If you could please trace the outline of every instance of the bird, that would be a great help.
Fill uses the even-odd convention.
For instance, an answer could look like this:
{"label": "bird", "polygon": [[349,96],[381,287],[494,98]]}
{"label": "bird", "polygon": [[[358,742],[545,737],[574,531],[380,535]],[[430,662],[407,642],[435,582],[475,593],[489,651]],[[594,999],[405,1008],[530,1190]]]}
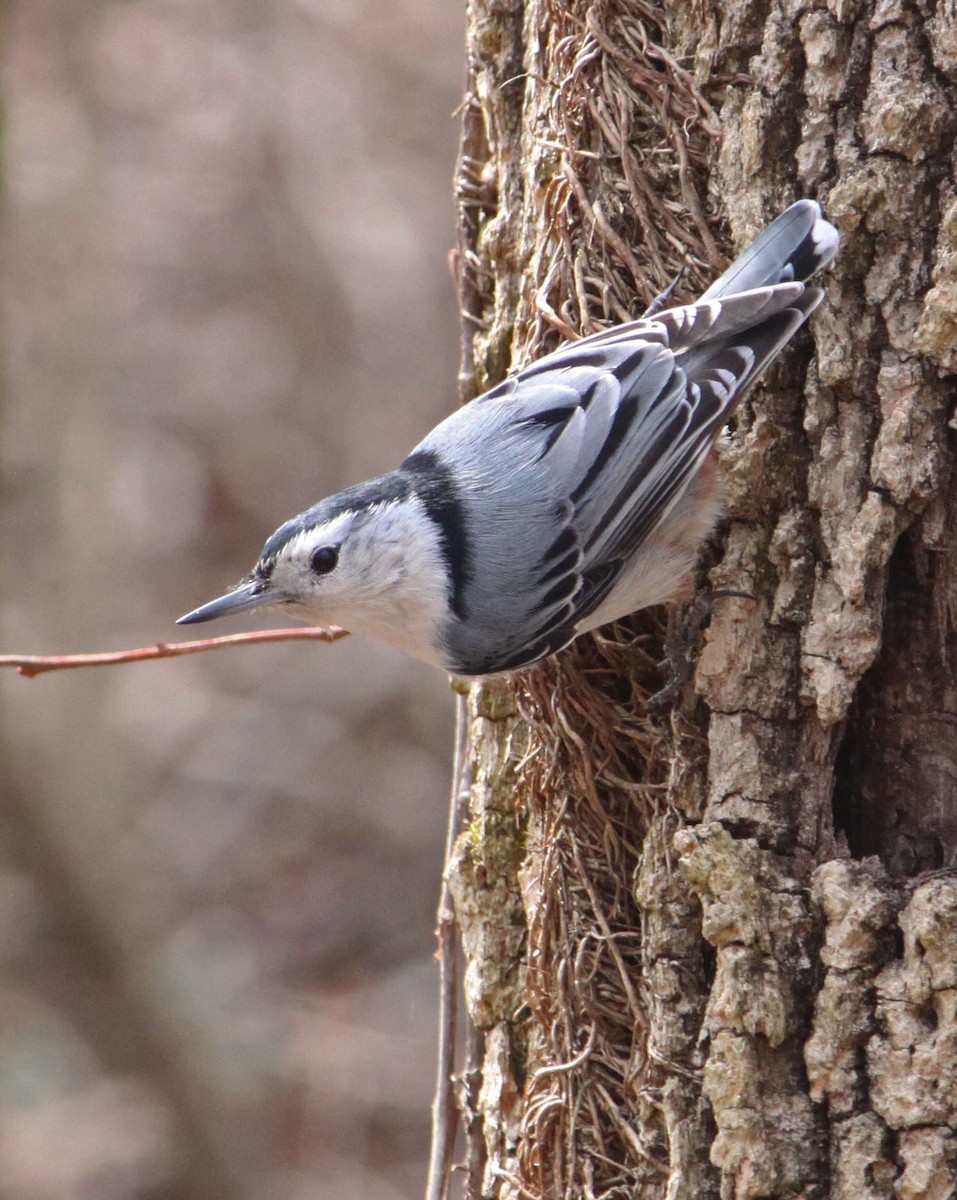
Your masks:
{"label": "bird", "polygon": [[838,251],[839,234],[814,201],[803,198],[780,214],[695,302],[654,311],[562,346],[514,373],[440,422],[395,470],[337,493],[287,521],[269,537],[253,570],[225,594],[178,619],[187,625],[269,606],[317,626],[337,626],[372,637],[457,676],[482,677],[523,669],[557,652],[584,633],[687,592],[700,549],[720,519],[723,501],[713,448],[741,397],[820,305],[825,290],[807,283]]}

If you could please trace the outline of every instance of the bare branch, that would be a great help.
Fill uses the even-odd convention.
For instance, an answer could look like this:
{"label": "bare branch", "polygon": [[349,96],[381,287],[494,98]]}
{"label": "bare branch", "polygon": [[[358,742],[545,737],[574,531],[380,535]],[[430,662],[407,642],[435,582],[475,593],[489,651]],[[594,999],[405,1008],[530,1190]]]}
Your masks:
{"label": "bare branch", "polygon": [[120,651],[66,655],[0,655],[0,668],[13,668],[21,675],[30,677],[47,672],[92,667],[117,665],[178,657],[233,646],[265,644],[298,640],[308,640],[333,643],[349,635],[348,631],[337,627],[326,629],[307,627],[241,633],[177,643],[162,643]]}

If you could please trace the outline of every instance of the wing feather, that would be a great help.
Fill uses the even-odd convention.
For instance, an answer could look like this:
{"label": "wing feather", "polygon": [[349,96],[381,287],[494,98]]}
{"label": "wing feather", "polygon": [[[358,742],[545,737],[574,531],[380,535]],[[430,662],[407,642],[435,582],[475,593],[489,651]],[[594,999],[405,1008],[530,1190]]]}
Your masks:
{"label": "wing feather", "polygon": [[[461,465],[485,491],[484,505],[473,514],[473,527],[485,536],[480,554],[497,586],[450,635],[453,657],[462,673],[483,674],[525,666],[571,642],[613,591],[625,568],[632,569],[640,546],[663,524],[697,473],[742,394],[822,300],[822,291],[801,283],[803,268],[821,266],[835,251],[816,205],[803,201],[768,228],[754,255],[745,255],[698,301],[598,333],[541,358],[471,404],[470,418],[451,417],[444,438],[455,438]],[[780,259],[769,265],[765,258],[773,251]],[[748,290],[733,291],[736,280]]]}

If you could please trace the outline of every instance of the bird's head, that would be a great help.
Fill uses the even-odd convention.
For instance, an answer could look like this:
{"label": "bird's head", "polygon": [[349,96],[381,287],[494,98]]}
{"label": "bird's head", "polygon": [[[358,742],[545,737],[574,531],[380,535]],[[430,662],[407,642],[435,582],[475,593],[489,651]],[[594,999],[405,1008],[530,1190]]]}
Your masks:
{"label": "bird's head", "polygon": [[267,541],[253,570],[226,594],[181,617],[177,624],[193,624],[269,606],[312,625],[335,625],[378,638],[428,661],[440,661],[436,648],[440,625],[447,615],[447,574],[437,531],[414,496],[394,493],[386,477],[331,497],[282,525]]}
{"label": "bird's head", "polygon": [[357,548],[368,541],[360,536],[356,527],[366,523],[365,514],[347,510],[329,519],[313,516],[311,510],[283,524],[268,540],[253,570],[224,595],[179,619],[180,624],[198,623],[263,607],[276,606],[296,617],[317,624],[338,623],[349,604],[369,581],[374,566],[357,560]]}

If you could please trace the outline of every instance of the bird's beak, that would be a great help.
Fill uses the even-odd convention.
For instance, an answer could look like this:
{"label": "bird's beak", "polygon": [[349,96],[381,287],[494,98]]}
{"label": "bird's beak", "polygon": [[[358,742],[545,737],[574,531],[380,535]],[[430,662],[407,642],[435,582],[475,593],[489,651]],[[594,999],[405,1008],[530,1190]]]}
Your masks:
{"label": "bird's beak", "polygon": [[260,580],[241,583],[237,588],[179,618],[176,623],[180,625],[205,622],[224,616],[232,615],[278,602],[279,597],[276,591]]}

